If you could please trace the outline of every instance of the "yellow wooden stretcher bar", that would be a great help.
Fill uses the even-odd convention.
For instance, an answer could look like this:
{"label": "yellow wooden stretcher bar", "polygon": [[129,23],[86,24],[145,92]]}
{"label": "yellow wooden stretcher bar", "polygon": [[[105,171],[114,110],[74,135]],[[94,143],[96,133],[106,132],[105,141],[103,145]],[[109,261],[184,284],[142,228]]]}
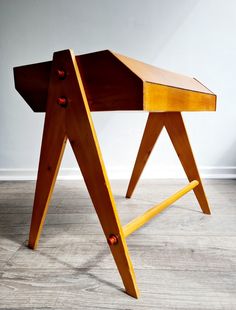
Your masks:
{"label": "yellow wooden stretcher bar", "polygon": [[125,237],[129,236],[131,234],[142,226],[162,211],[184,195],[191,190],[196,187],[199,183],[196,179],[182,189],[171,196],[159,204],[150,209],[127,224],[123,227],[123,232]]}

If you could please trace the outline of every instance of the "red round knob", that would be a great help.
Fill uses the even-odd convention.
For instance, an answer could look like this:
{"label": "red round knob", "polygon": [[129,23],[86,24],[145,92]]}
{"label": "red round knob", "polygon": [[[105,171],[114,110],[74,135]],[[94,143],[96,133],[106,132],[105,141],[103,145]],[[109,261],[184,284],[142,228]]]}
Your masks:
{"label": "red round knob", "polygon": [[108,239],[108,244],[110,245],[114,245],[118,243],[118,236],[117,236],[113,234],[111,234]]}
{"label": "red round knob", "polygon": [[65,107],[67,104],[67,99],[64,97],[58,97],[57,102],[59,105]]}
{"label": "red round knob", "polygon": [[66,75],[66,72],[64,70],[60,69],[58,69],[57,72],[59,79],[65,79]]}

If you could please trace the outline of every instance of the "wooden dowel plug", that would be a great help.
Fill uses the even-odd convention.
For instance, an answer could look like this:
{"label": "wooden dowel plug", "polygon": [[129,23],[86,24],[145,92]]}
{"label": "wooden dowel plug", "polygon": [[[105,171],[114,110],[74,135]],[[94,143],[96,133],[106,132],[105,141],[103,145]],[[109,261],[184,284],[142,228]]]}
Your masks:
{"label": "wooden dowel plug", "polygon": [[64,80],[66,78],[66,74],[65,70],[62,69],[58,69],[57,72],[58,78],[62,80]]}
{"label": "wooden dowel plug", "polygon": [[67,105],[67,98],[65,97],[58,97],[57,100],[58,105],[60,105],[60,106],[65,108]]}
{"label": "wooden dowel plug", "polygon": [[118,236],[117,236],[113,234],[111,234],[108,239],[109,240],[107,240],[109,245],[116,245],[118,242]]}

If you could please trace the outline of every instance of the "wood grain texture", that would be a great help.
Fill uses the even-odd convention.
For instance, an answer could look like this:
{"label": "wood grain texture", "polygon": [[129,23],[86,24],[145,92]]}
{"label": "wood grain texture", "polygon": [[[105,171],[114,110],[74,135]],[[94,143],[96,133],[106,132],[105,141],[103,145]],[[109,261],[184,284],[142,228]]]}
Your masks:
{"label": "wood grain texture", "polygon": [[[184,197],[151,222],[127,239],[142,294],[138,301],[124,294],[120,289],[120,279],[106,243],[83,181],[58,181],[55,188],[41,240],[40,247],[35,252],[26,248],[35,183],[31,181],[0,182],[0,309],[22,310],[45,309],[55,309],[59,310],[72,309],[139,309],[231,310],[236,308],[236,210],[235,206],[236,194],[236,180],[205,180],[205,185],[213,210],[211,217],[203,216],[196,208],[197,204],[192,193]],[[174,180],[169,187],[170,180],[140,180],[142,186],[137,187],[135,198],[131,200],[123,198],[127,181],[112,181],[112,186],[122,223],[126,223],[135,215],[147,209],[154,202],[161,200],[185,184],[187,180]]]}
{"label": "wood grain texture", "polygon": [[139,149],[137,156],[132,173],[129,183],[126,195],[127,199],[131,197],[134,190],[139,179],[146,164],[158,138],[161,132],[164,125],[163,113],[149,113],[145,128]]}
{"label": "wood grain texture", "polygon": [[41,232],[46,216],[50,200],[64,151],[67,140],[65,126],[65,109],[61,108],[57,103],[57,99],[61,94],[61,83],[55,73],[58,65],[55,60],[53,63],[48,93],[46,113],[45,118],[40,157],[37,180],[31,224],[29,240],[29,247],[33,249],[37,247]]}
{"label": "wood grain texture", "polygon": [[[54,54],[49,87],[43,137],[34,203],[28,246],[34,250],[37,246],[45,219],[57,174],[59,168],[67,137],[68,136],[73,150],[83,175],[86,184],[105,235],[107,239],[112,235],[118,236],[118,244],[109,247],[112,253],[119,271],[127,293],[138,299],[139,293],[133,268],[126,243],[120,223],[118,215],[103,161],[92,120],[85,92],[76,59],[72,51],[66,50]],[[58,98],[64,98],[67,106],[61,106],[58,102]],[[65,78],[61,79],[58,75],[58,70],[65,72]]]}
{"label": "wood grain texture", "polygon": [[66,132],[79,165],[99,219],[107,240],[111,234],[118,236],[118,244],[109,247],[112,253],[124,284],[127,293],[134,297],[138,298],[139,294],[134,272],[121,226],[119,220],[109,182],[106,172],[98,142],[92,120],[83,84],[75,57],[72,52],[64,51],[55,53],[56,63],[59,63],[70,74],[63,83],[64,93],[62,93],[70,99],[65,114]]}
{"label": "wood grain texture", "polygon": [[210,209],[197,167],[184,123],[182,116],[180,112],[168,112],[164,113],[149,113],[149,114],[141,143],[128,187],[126,197],[131,197],[131,196],[144,168],[156,142],[163,127],[165,127],[168,133],[173,145],[187,176],[190,182],[196,179],[200,184],[194,188],[194,192],[198,200],[203,213],[210,214]]}
{"label": "wood grain texture", "polygon": [[125,110],[143,110],[143,81],[135,74],[131,71],[127,70],[126,66],[115,57],[109,50],[77,56],[76,59],[81,75],[90,110],[91,111],[102,111]]}
{"label": "wood grain texture", "polygon": [[179,111],[216,111],[216,98],[211,93],[207,93],[191,90],[187,90],[184,88],[173,87],[166,85],[156,84],[148,82],[144,82],[144,110],[149,111],[172,111],[170,112]]}
{"label": "wood grain texture", "polygon": [[199,92],[209,94],[213,94],[210,90],[194,78],[190,77],[180,74],[169,71],[164,69],[158,68],[152,65],[144,63],[135,59],[130,58],[114,52],[112,52],[115,56],[140,78],[144,81],[152,84],[165,85],[171,87],[182,89],[191,90],[195,92]]}
{"label": "wood grain texture", "polygon": [[183,188],[166,199],[160,203],[149,209],[144,213],[135,218],[123,227],[124,236],[126,237],[128,236],[144,225],[153,218],[159,214],[168,207],[169,207],[175,202],[190,191],[191,190],[197,186],[198,186],[199,182],[195,180],[194,180],[187,185]]}
{"label": "wood grain texture", "polygon": [[[39,168],[29,240],[29,247],[35,248],[39,238],[45,218],[67,137],[68,136],[102,227],[107,240],[113,235],[117,243],[113,245],[109,242],[111,251],[128,294],[137,298],[139,294],[134,273],[124,235],[116,209],[114,200],[106,173],[91,117],[90,111],[131,110],[170,111],[182,111],[215,110],[215,104],[216,96],[196,80],[169,73],[115,54],[109,51],[98,52],[76,57],[70,50],[53,53],[53,63],[36,64],[24,67],[14,68],[15,82],[16,88],[35,111],[46,111],[44,131]],[[159,131],[165,125],[190,181],[193,181],[193,175],[197,175],[194,182],[200,183],[200,190],[195,193],[204,212],[210,213],[201,182],[180,113],[165,113],[160,117],[165,121],[160,123]],[[47,102],[45,106],[35,97],[34,93],[44,96],[47,88]],[[145,159],[138,169],[138,174],[134,175],[136,179],[133,183],[133,189],[145,164]],[[151,143],[155,143],[158,136],[158,130]],[[40,78],[33,79],[38,69]],[[143,87],[151,81],[152,88]],[[50,78],[48,78],[49,66],[51,71]],[[146,148],[141,155],[145,158]],[[165,85],[160,85],[160,81],[164,81]],[[28,87],[27,79],[31,79]],[[172,105],[175,98],[176,100],[175,106]],[[173,133],[177,127],[177,135]],[[62,75],[56,75],[59,71]],[[150,81],[146,81],[149,75]],[[144,144],[145,148],[149,144]],[[183,152],[179,151],[183,147]],[[55,157],[53,153],[55,148]],[[45,85],[49,84],[49,88]]]}
{"label": "wood grain texture", "polygon": [[174,147],[182,165],[188,178],[191,183],[192,180],[196,180],[200,183],[195,189],[194,187],[194,192],[198,200],[200,206],[204,214],[211,214],[207,199],[197,167],[188,137],[181,113],[166,113],[165,118],[165,126]]}
{"label": "wood grain texture", "polygon": [[[80,71],[90,110],[93,111],[131,110],[142,110],[143,94],[143,84],[142,80],[129,70],[108,50],[99,52],[76,56],[77,63]],[[52,62],[45,62],[43,63],[17,67],[14,68],[15,86],[18,91],[25,100],[35,112],[46,112],[47,92]]]}

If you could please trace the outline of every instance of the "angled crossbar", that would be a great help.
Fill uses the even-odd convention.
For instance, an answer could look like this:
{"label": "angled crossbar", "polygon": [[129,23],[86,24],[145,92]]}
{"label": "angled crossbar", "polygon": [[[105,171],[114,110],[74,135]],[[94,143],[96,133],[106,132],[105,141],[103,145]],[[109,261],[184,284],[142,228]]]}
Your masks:
{"label": "angled crossbar", "polygon": [[194,180],[182,189],[171,196],[159,204],[150,209],[143,214],[134,219],[123,227],[123,232],[125,237],[127,237],[128,236],[141,227],[162,211],[172,204],[177,200],[200,184],[199,183],[198,181]]}

